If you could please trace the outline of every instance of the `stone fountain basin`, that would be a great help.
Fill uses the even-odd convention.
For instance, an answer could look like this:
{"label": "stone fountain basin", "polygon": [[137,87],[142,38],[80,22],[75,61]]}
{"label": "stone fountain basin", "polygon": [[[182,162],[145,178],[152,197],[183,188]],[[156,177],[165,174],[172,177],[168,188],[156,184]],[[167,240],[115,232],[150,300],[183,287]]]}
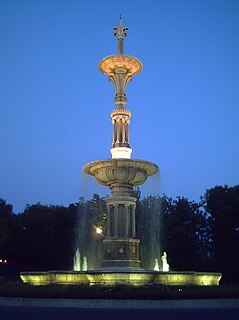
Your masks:
{"label": "stone fountain basin", "polygon": [[137,58],[133,56],[125,55],[109,55],[101,60],[99,64],[99,70],[106,75],[110,76],[114,74],[117,69],[123,69],[127,70],[127,74],[132,76],[137,74],[142,71],[143,66],[140,60]]}
{"label": "stone fountain basin", "polygon": [[119,285],[140,286],[156,284],[158,285],[181,286],[186,286],[190,285],[199,286],[218,286],[221,278],[221,273],[195,272],[191,271],[179,272],[159,272],[142,270],[144,271],[121,271],[117,270],[105,271],[94,271],[79,272],[73,271],[59,271],[37,272],[22,272],[20,276],[23,282],[33,285],[47,285],[51,284],[76,285],[97,285],[106,286]]}
{"label": "stone fountain basin", "polygon": [[84,166],[83,171],[88,174],[94,176],[98,183],[109,187],[113,184],[125,184],[135,186],[141,185],[146,181],[147,177],[156,174],[159,170],[157,165],[148,161],[141,160],[123,159],[110,159],[108,160],[102,160],[91,162]]}

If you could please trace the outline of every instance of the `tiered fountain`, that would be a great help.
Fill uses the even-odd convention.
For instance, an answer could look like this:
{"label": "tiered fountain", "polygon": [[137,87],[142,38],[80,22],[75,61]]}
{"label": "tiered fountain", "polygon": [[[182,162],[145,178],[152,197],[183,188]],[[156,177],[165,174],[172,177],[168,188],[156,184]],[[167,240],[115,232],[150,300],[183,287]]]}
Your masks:
{"label": "tiered fountain", "polygon": [[82,271],[61,271],[35,272],[22,273],[21,277],[23,281],[36,285],[43,285],[51,283],[68,284],[111,285],[117,284],[140,285],[150,284],[183,285],[218,285],[222,274],[216,273],[174,272],[155,271],[144,270],[140,267],[139,250],[139,244],[140,240],[136,238],[135,214],[136,202],[136,198],[132,194],[133,187],[143,184],[149,176],[156,174],[159,170],[157,165],[148,161],[131,159],[132,150],[130,146],[129,133],[129,128],[131,112],[126,109],[126,89],[127,85],[134,75],[138,74],[142,69],[142,63],[135,57],[124,54],[124,48],[123,43],[126,35],[127,27],[123,27],[121,17],[118,26],[114,28],[114,34],[118,40],[118,54],[107,56],[100,62],[99,67],[100,71],[109,77],[116,89],[115,104],[116,108],[111,113],[113,128],[113,138],[111,151],[112,159],[95,161],[84,166],[84,172],[95,177],[99,183],[109,187],[112,192],[112,197],[106,199],[107,207],[107,231],[104,241],[103,239],[104,250],[102,265],[100,270]]}
{"label": "tiered fountain", "polygon": [[116,108],[111,113],[113,128],[112,150],[111,148],[112,159],[108,160],[102,160],[89,163],[84,168],[84,172],[88,174],[93,175],[98,182],[110,188],[112,192],[112,197],[106,199],[107,207],[107,235],[103,242],[104,246],[104,259],[102,263],[102,268],[109,269],[125,270],[130,268],[135,270],[140,268],[139,251],[139,241],[136,237],[135,216],[136,198],[132,196],[132,191],[133,187],[143,184],[149,176],[158,172],[158,167],[151,162],[139,160],[131,160],[131,154],[132,150],[130,146],[129,135],[129,129],[131,112],[126,109],[126,101],[127,103],[126,90],[127,84],[133,79],[131,78],[142,70],[142,64],[136,57],[124,55],[123,41],[126,35],[127,28],[122,26],[121,18],[118,27],[114,28],[115,32],[114,34],[118,40],[118,54],[105,57],[99,64],[100,71],[109,77],[111,82],[114,84],[116,93],[115,100],[115,104]]}

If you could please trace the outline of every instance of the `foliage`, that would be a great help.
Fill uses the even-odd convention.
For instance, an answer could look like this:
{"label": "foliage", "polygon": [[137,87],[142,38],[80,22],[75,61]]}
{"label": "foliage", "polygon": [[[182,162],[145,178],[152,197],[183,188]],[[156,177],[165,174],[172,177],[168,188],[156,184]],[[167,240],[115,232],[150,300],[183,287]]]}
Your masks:
{"label": "foliage", "polygon": [[72,246],[73,240],[72,233],[75,223],[77,211],[77,205],[71,205],[67,208],[60,206],[48,206],[38,203],[33,205],[28,205],[23,213],[19,215],[13,215],[9,221],[11,228],[12,235],[7,247],[5,246],[1,246],[0,251],[5,250],[5,257],[8,261],[9,265],[22,271],[27,270],[44,270],[60,268],[64,269],[69,268],[69,263],[72,256]]}
{"label": "foliage", "polygon": [[[204,271],[218,271],[223,273],[223,281],[230,283],[239,283],[238,271],[239,267],[239,186],[231,187],[219,186],[206,191],[199,204],[180,196],[174,199],[163,196],[151,196],[140,199],[140,192],[138,188],[133,193],[137,199],[136,216],[137,236],[140,240],[140,254],[141,264],[143,268],[152,270],[156,259],[160,262],[160,258],[163,252],[167,251],[168,259],[171,270],[183,271],[187,270]],[[16,215],[12,212],[12,206],[0,198],[0,259],[8,259],[7,266],[0,266],[0,275],[16,274],[20,271],[26,271],[58,269],[73,269],[73,257],[78,246],[82,257],[87,257],[88,268],[93,269],[99,268],[102,257],[103,247],[102,241],[104,236],[107,216],[105,199],[95,193],[90,201],[80,197],[79,203],[71,204],[67,207],[37,204],[27,205],[23,213]],[[96,226],[103,229],[102,235],[95,232]]]}
{"label": "foliage", "polygon": [[239,277],[238,273],[239,267],[239,186],[232,187],[224,186],[218,186],[207,191],[202,199],[205,204],[205,209],[209,217],[209,221],[212,245],[212,268],[223,273],[224,277],[224,281],[236,282],[239,283]]}
{"label": "foliage", "polygon": [[179,196],[175,201],[170,198],[165,198],[164,205],[164,210],[162,210],[162,225],[163,231],[162,244],[169,257],[169,263],[173,270],[195,270],[199,271],[204,268],[203,259],[208,258],[202,254],[207,250],[207,244],[206,239],[207,235],[206,230],[206,221],[205,216],[197,203],[188,201],[188,199]]}
{"label": "foliage", "polygon": [[7,254],[6,250],[4,250],[5,247],[6,249],[12,236],[11,227],[11,223],[13,214],[12,209],[12,205],[7,204],[6,201],[0,198],[0,249],[1,247],[0,254],[0,259]]}

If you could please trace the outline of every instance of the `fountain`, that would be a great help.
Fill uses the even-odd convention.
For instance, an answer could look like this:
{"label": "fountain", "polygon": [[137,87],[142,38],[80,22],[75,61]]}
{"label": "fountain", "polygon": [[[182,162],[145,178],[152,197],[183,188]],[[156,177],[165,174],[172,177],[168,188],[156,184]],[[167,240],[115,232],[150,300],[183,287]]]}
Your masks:
{"label": "fountain", "polygon": [[35,285],[43,285],[51,283],[64,284],[112,285],[118,284],[139,285],[153,284],[176,285],[218,285],[221,277],[221,273],[174,272],[169,270],[166,253],[162,256],[163,272],[159,271],[158,261],[155,270],[145,270],[140,267],[139,250],[140,239],[136,238],[135,212],[136,204],[136,199],[133,195],[133,187],[141,185],[146,181],[148,177],[156,174],[159,170],[157,165],[148,161],[131,159],[132,150],[130,145],[129,130],[131,112],[126,109],[126,87],[133,77],[141,71],[143,67],[138,58],[124,54],[124,40],[128,27],[123,27],[121,17],[118,26],[114,28],[114,34],[118,41],[118,53],[103,58],[99,64],[100,71],[107,76],[114,85],[116,93],[115,98],[115,109],[111,113],[113,132],[111,155],[112,159],[94,161],[85,165],[83,171],[95,178],[97,182],[111,189],[112,196],[106,199],[107,211],[107,231],[103,243],[103,261],[99,270],[87,270],[87,262],[85,256],[82,267],[82,271],[57,271],[21,273],[21,279],[25,282]]}
{"label": "fountain", "polygon": [[87,271],[87,267],[88,269],[87,264],[87,258],[85,257],[83,257],[82,270],[83,271]]}
{"label": "fountain", "polygon": [[169,272],[169,265],[167,261],[167,256],[166,252],[164,252],[161,258],[162,262],[162,271],[165,272]]}

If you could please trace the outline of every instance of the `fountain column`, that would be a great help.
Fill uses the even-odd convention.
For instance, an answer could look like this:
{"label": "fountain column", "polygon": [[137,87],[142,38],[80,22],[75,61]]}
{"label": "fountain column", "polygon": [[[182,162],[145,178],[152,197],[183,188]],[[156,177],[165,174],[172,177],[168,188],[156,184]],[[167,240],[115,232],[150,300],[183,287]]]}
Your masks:
{"label": "fountain column", "polygon": [[84,168],[85,172],[94,176],[98,182],[109,187],[112,192],[112,196],[106,199],[108,221],[107,226],[106,237],[103,241],[104,249],[102,265],[102,269],[119,269],[121,270],[134,269],[140,270],[139,249],[139,244],[140,240],[136,238],[135,213],[136,199],[133,195],[133,187],[143,184],[146,180],[148,176],[154,174],[158,171],[158,167],[154,164],[146,161],[138,160],[131,160],[131,156],[132,150],[130,145],[129,130],[131,112],[125,108],[127,103],[126,88],[133,77],[141,71],[143,67],[139,59],[135,57],[124,54],[124,39],[127,34],[127,27],[122,27],[122,21],[121,17],[118,26],[114,28],[114,34],[117,38],[118,42],[118,53],[108,56],[100,61],[99,68],[102,73],[108,76],[115,88],[115,109],[111,112],[112,128],[112,143],[111,150],[112,159],[108,160],[100,160],[87,164]]}
{"label": "fountain column", "polygon": [[116,203],[113,204],[114,208],[113,220],[114,222],[114,232],[113,236],[115,239],[118,235],[118,204]]}
{"label": "fountain column", "polygon": [[125,209],[124,224],[124,236],[127,238],[129,235],[129,205],[127,204],[125,205]]}
{"label": "fountain column", "polygon": [[[113,234],[110,234],[109,230],[107,230],[107,236],[105,240],[103,240],[104,246],[104,255],[102,264],[102,268],[113,268],[117,267],[132,268],[140,268],[139,251],[139,239],[135,239],[135,211],[129,209],[135,207],[136,198],[129,196],[114,196],[106,199],[107,207],[108,208],[107,212],[109,212],[109,209],[113,204],[114,208],[113,221],[112,221],[114,228]],[[110,219],[109,213],[107,219]],[[106,227],[109,228],[109,222]]]}

